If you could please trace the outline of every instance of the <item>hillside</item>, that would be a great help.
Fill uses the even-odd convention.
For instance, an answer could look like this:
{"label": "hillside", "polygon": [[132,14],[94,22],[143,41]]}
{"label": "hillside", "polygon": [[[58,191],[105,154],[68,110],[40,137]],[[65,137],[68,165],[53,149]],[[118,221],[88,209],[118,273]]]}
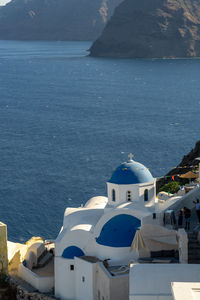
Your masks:
{"label": "hillside", "polygon": [[166,174],[166,176],[157,181],[157,192],[160,188],[160,187],[169,182],[172,180],[171,177],[173,175],[175,176],[175,180],[179,182],[179,178],[175,175],[180,174],[184,174],[195,169],[197,170],[200,162],[197,158],[200,158],[200,141],[198,141],[195,146],[188,154],[183,157],[179,165]]}
{"label": "hillside", "polygon": [[114,9],[122,0],[13,0],[5,6],[0,8],[0,39],[31,40],[94,40],[99,36],[107,21],[113,13]]}
{"label": "hillside", "polygon": [[91,56],[142,58],[163,58],[186,57],[200,56],[200,0],[124,0],[116,9],[114,15],[108,23],[100,37],[95,41],[90,50]]}

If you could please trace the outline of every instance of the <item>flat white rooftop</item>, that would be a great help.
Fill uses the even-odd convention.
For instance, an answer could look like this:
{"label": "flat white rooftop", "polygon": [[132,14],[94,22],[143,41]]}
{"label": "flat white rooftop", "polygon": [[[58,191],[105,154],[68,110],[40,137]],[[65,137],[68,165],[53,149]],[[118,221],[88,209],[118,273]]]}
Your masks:
{"label": "flat white rooftop", "polygon": [[200,282],[173,282],[172,285],[172,291],[173,299],[176,300],[190,300],[188,299],[195,300],[199,300],[200,298]]}

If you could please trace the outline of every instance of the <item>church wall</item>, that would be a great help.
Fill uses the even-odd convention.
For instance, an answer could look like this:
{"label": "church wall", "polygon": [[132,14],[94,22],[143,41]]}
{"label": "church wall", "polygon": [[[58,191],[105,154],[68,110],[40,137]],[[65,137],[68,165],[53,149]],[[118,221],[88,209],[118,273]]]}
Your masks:
{"label": "church wall", "polygon": [[138,185],[134,185],[130,184],[131,185],[120,185],[119,194],[120,199],[120,203],[127,202],[128,202],[127,199],[127,192],[130,191],[131,193],[131,202],[138,202],[139,200],[139,190]]}
{"label": "church wall", "polygon": [[[75,285],[75,273],[76,271],[74,259],[67,259],[60,257],[55,257],[55,296],[61,298],[62,300],[75,299],[76,299],[76,297],[75,292],[76,294]],[[71,266],[74,266],[74,270],[71,270]]]}
{"label": "church wall", "polygon": [[[119,204],[119,185],[110,183],[107,183],[107,187],[108,201],[109,204],[115,206]],[[112,201],[112,192],[113,188],[115,191],[115,201]]]}
{"label": "church wall", "polygon": [[[155,198],[155,187],[154,183],[152,184],[146,183],[148,184],[141,184],[139,187],[139,199],[141,200],[139,200],[142,205],[144,205],[148,203],[150,201],[154,200]],[[144,195],[146,188],[148,191],[148,201],[145,201],[144,199]]]}
{"label": "church wall", "polygon": [[[109,183],[107,183],[108,197],[108,203],[113,206],[115,206],[119,205],[119,204],[127,201],[127,192],[130,191],[131,191],[131,201],[134,202],[139,201],[139,190],[138,185],[133,184],[125,185],[120,185]],[[114,188],[116,195],[116,202],[112,201],[112,191]]]}
{"label": "church wall", "polygon": [[129,275],[126,275],[122,276],[118,276],[111,278],[110,287],[110,299],[121,300],[129,300]]}
{"label": "church wall", "polygon": [[[131,202],[140,202],[142,206],[148,203],[144,201],[144,193],[147,188],[148,190],[148,201],[154,200],[156,195],[155,182],[155,180],[153,183],[133,184],[125,185],[121,185],[113,184],[108,182],[107,184],[108,194],[108,201],[110,205],[115,206],[116,206],[121,203],[126,202],[127,202],[127,192],[130,191],[131,193]],[[112,201],[112,191],[114,188],[116,196],[116,201]]]}
{"label": "church wall", "polygon": [[110,274],[105,268],[102,263],[98,263],[97,266],[96,275],[95,282],[96,280],[95,293],[95,300],[103,299],[103,296],[105,300],[111,299],[110,296]]}
{"label": "church wall", "polygon": [[118,300],[128,300],[129,298],[129,278],[128,274],[123,276],[111,276],[111,274],[105,268],[102,263],[98,263],[97,266],[96,277],[95,300],[103,299],[108,300],[113,300],[111,299]]}
{"label": "church wall", "polygon": [[138,257],[138,255],[135,250],[130,252],[130,247],[126,247],[116,248],[100,245],[98,245],[97,248],[97,257],[102,260],[109,259],[109,261],[108,262],[113,265],[123,264],[127,264],[133,259]]}
{"label": "church wall", "polygon": [[63,234],[62,238],[59,242],[55,241],[55,255],[58,256],[62,256],[64,249],[70,246],[76,246],[82,250],[85,254],[89,255],[93,255],[95,242],[93,235],[89,232],[82,230],[75,230],[73,231],[68,232],[63,232]]}
{"label": "church wall", "polygon": [[156,216],[155,220],[153,217],[153,213],[150,213],[149,216],[144,216],[146,217],[142,218],[142,225],[147,224],[158,225],[163,226],[163,213],[156,213],[155,217]]}
{"label": "church wall", "polygon": [[94,299],[95,279],[96,267],[96,263],[91,263],[82,259],[76,258],[75,259],[76,279],[76,300],[92,300]]}

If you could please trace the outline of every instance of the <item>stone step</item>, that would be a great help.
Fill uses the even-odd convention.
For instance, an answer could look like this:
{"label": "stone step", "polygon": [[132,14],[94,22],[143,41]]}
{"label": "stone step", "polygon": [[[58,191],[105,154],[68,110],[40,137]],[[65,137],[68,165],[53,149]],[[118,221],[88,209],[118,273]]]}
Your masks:
{"label": "stone step", "polygon": [[196,235],[194,236],[188,236],[188,240],[197,240],[197,236]]}
{"label": "stone step", "polygon": [[200,250],[200,246],[197,244],[191,244],[193,245],[188,245],[188,250],[190,249],[194,250],[192,249]]}
{"label": "stone step", "polygon": [[188,256],[188,260],[199,260],[200,262],[200,260],[199,256],[191,255],[192,256]]}
{"label": "stone step", "polygon": [[188,259],[193,259],[191,258],[200,259],[200,253],[192,252],[190,253],[188,253]]}
{"label": "stone step", "polygon": [[43,267],[48,264],[48,263],[51,259],[53,256],[53,254],[49,252],[47,252],[45,256],[40,260],[37,266],[39,268]]}
{"label": "stone step", "polygon": [[192,248],[188,248],[188,253],[197,253],[195,254],[200,255],[200,249],[198,248],[194,248],[196,247]]}
{"label": "stone step", "polygon": [[192,244],[193,243],[198,244],[198,241],[195,239],[190,239],[189,241],[188,239],[188,244]]}
{"label": "stone step", "polygon": [[188,234],[188,239],[197,239],[197,234],[196,233],[194,234]]}
{"label": "stone step", "polygon": [[189,253],[188,255],[188,259],[196,258],[194,259],[200,259],[200,255],[198,252],[198,254],[194,252],[193,253]]}
{"label": "stone step", "polygon": [[45,247],[45,251],[38,257],[38,264],[40,262],[47,253],[47,249]]}
{"label": "stone step", "polygon": [[192,259],[193,260],[188,260],[188,264],[200,264],[200,260]]}

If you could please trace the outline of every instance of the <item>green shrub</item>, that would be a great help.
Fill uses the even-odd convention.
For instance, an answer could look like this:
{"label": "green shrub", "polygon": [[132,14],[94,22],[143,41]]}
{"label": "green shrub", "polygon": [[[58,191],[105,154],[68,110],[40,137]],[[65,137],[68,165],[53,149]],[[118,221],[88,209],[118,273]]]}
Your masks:
{"label": "green shrub", "polygon": [[159,191],[160,192],[162,191],[172,193],[172,194],[177,193],[180,188],[180,186],[179,182],[177,182],[173,181],[173,182],[168,183],[161,187]]}

